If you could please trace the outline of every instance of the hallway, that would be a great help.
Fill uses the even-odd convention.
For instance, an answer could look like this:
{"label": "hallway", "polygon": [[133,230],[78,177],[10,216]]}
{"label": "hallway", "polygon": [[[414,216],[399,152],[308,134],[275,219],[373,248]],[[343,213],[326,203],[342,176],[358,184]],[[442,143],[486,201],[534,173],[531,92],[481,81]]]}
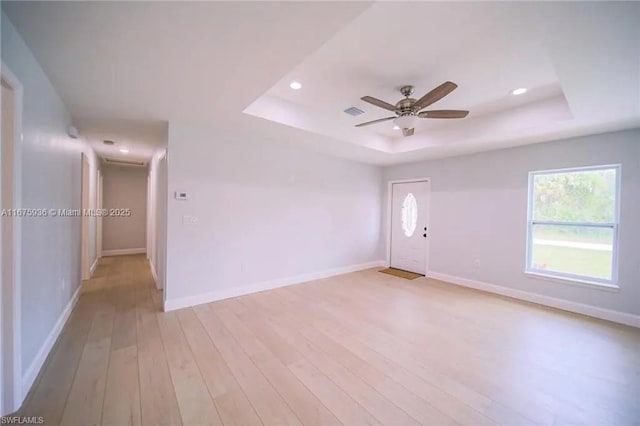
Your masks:
{"label": "hallway", "polygon": [[[84,281],[79,300],[44,368],[27,398],[20,414],[26,416],[43,416],[46,424],[101,424],[139,424],[139,401],[138,356],[147,354],[158,347],[151,347],[147,343],[160,344],[155,314],[159,309],[162,293],[155,288],[145,255],[102,257],[92,279]],[[155,338],[155,342],[137,341],[137,330],[146,331]],[[144,370],[153,368],[153,364],[140,363]]]}

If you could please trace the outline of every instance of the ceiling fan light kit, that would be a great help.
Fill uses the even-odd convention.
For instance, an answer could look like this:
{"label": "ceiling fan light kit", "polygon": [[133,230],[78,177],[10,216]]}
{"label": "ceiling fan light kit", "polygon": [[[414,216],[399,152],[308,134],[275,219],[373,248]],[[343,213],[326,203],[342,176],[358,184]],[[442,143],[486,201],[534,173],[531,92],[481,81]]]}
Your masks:
{"label": "ceiling fan light kit", "polygon": [[402,129],[404,136],[410,136],[414,134],[415,130],[415,126],[420,118],[452,119],[465,118],[469,113],[469,111],[461,110],[439,110],[421,111],[425,108],[431,105],[449,94],[458,87],[454,82],[447,81],[426,94],[417,100],[410,97],[414,91],[414,87],[409,85],[400,87],[400,91],[405,97],[394,105],[370,96],[363,96],[361,100],[381,108],[394,112],[396,116],[388,117],[358,124],[354,127],[361,127],[391,120],[394,120],[395,127]]}
{"label": "ceiling fan light kit", "polygon": [[417,123],[418,118],[416,115],[410,114],[406,114],[408,115],[402,115],[396,118],[395,117],[394,123],[399,127],[402,129],[409,128],[414,128],[414,127]]}

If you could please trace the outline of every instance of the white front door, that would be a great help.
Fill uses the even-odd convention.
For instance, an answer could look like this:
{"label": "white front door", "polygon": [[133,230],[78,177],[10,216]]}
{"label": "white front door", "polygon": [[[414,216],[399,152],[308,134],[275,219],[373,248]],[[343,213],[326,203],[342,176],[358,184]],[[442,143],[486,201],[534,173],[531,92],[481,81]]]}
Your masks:
{"label": "white front door", "polygon": [[429,200],[429,181],[420,181],[419,182],[397,183],[392,184],[391,233],[391,240],[390,267],[421,274],[425,274],[427,263],[427,246],[428,231],[427,227]]}

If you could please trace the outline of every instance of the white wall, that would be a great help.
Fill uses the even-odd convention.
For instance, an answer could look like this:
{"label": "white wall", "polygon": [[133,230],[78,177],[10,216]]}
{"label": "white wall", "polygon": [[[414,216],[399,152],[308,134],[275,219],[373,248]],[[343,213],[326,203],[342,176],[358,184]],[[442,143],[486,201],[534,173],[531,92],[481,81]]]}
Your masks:
{"label": "white wall", "polygon": [[[22,205],[17,207],[41,209],[79,209],[81,205],[81,153],[85,152],[90,162],[93,179],[92,196],[95,201],[95,170],[97,163],[95,154],[88,145],[81,140],[74,140],[68,137],[67,130],[72,121],[65,106],[34,57],[3,12],[2,17],[2,60],[17,77],[24,86],[22,160]],[[80,244],[81,222],[80,217],[24,217],[21,222],[22,235],[21,264],[21,323],[23,394],[27,392],[55,340],[56,334],[70,310],[74,295],[80,284]],[[94,244],[91,256],[95,256],[95,228],[91,237]]]}
{"label": "white wall", "polygon": [[[640,313],[640,129],[592,136],[471,155],[390,167],[384,170],[384,181],[420,177],[431,177],[430,240],[430,270],[437,273],[489,283],[510,288],[636,315]],[[533,278],[524,275],[526,242],[528,171],[617,163],[622,164],[620,237],[619,244],[619,280],[620,290],[616,292]],[[480,267],[474,267],[474,259],[479,259]]]}
{"label": "white wall", "polygon": [[[172,122],[169,127],[168,172],[168,219],[166,305],[180,306],[179,299],[194,301],[201,295],[231,294],[246,286],[375,261],[383,258],[380,243],[381,168],[330,157],[289,143],[268,139],[265,135],[241,126],[221,126],[214,128],[182,125]],[[173,195],[178,190],[189,193],[189,201],[176,201]],[[183,224],[183,216],[197,217],[198,224]]]}
{"label": "white wall", "polygon": [[101,170],[103,177],[103,208],[108,210],[115,209],[131,209],[131,216],[109,215],[103,218],[102,228],[103,255],[108,255],[110,251],[137,249],[144,253],[146,246],[147,198],[147,169],[143,167],[104,165]]}

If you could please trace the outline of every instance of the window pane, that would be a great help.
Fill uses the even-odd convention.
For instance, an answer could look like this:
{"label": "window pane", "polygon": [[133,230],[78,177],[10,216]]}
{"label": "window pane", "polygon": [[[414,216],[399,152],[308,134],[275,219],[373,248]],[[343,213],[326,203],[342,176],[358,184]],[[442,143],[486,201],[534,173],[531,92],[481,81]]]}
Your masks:
{"label": "window pane", "polygon": [[533,189],[533,219],[548,221],[610,223],[615,222],[616,173],[618,169],[604,169],[600,170],[534,174]]}
{"label": "window pane", "polygon": [[533,225],[532,238],[531,268],[545,271],[566,273],[588,277],[611,280],[612,278],[613,244],[613,228],[607,228],[555,225]]}

